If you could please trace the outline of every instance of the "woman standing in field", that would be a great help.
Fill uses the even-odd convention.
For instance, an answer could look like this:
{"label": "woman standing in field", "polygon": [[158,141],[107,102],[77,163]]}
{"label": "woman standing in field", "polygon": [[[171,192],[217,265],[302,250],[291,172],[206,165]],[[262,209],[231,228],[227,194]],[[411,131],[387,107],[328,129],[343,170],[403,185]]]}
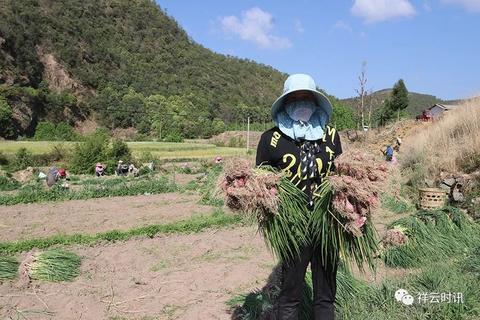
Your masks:
{"label": "woman standing in field", "polygon": [[[335,129],[327,125],[332,113],[332,106],[327,97],[316,89],[315,81],[308,75],[304,74],[293,74],[287,78],[284,84],[284,92],[272,105],[272,117],[276,126],[263,133],[257,148],[256,165],[269,165],[283,171],[288,178],[308,196],[307,208],[312,209],[317,196],[317,189],[321,182],[334,168],[333,159],[342,153],[342,149],[339,134]],[[330,261],[323,261],[320,248],[309,246],[301,248],[301,254],[290,261],[282,261],[282,285],[276,308],[276,318],[280,320],[298,319],[298,309],[301,298],[307,266],[311,263],[312,276],[314,293],[314,314],[316,320],[334,319],[335,314],[334,307],[336,291],[336,282],[337,264]]]}

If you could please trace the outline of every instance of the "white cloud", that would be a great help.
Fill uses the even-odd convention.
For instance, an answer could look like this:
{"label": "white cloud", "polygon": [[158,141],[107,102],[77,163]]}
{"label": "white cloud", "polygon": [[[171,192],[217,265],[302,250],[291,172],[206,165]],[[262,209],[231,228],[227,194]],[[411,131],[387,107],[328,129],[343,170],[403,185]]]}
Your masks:
{"label": "white cloud", "polygon": [[480,0],[442,0],[442,2],[450,4],[454,4],[459,5],[470,11],[475,12],[480,12]]}
{"label": "white cloud", "polygon": [[257,7],[254,7],[250,9],[242,12],[240,18],[233,16],[221,17],[221,24],[223,29],[226,33],[238,35],[241,39],[254,42],[261,48],[274,49],[281,49],[293,46],[288,38],[275,36],[270,33],[274,26],[273,17],[269,12],[264,11]]}
{"label": "white cloud", "polygon": [[372,23],[384,21],[399,17],[410,17],[416,14],[416,11],[412,4],[407,0],[355,0],[350,12],[356,16],[363,18],[366,23]]}
{"label": "white cloud", "polygon": [[296,19],[295,19],[294,23],[295,31],[298,33],[304,33],[305,30],[300,20]]}
{"label": "white cloud", "polygon": [[349,24],[345,23],[343,20],[339,20],[334,24],[333,29],[336,30],[342,30],[350,32],[352,32],[352,29]]}

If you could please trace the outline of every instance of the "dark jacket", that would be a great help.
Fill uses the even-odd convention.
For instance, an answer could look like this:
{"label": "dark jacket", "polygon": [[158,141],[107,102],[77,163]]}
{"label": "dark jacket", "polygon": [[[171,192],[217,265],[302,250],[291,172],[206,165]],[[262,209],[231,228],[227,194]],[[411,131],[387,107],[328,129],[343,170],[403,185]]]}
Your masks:
{"label": "dark jacket", "polygon": [[[284,171],[287,177],[303,191],[306,189],[306,180],[300,180],[300,149],[301,143],[282,133],[278,127],[273,127],[262,134],[257,148],[256,161],[257,166],[262,164],[269,165],[273,167]],[[335,169],[334,167],[333,160],[342,153],[342,148],[339,134],[336,129],[327,125],[324,135],[322,139],[317,140],[320,146],[320,152],[316,154],[316,160],[319,173],[319,177],[316,183],[320,184],[322,178],[326,176]]]}

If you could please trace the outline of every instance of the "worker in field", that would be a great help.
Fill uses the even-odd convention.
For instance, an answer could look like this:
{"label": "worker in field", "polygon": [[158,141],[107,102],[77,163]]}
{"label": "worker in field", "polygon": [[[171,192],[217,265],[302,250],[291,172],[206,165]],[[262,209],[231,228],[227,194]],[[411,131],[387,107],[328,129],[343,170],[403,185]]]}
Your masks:
{"label": "worker in field", "polygon": [[96,177],[100,177],[104,175],[105,170],[105,166],[101,163],[96,163],[95,169],[95,173]]}
{"label": "worker in field", "polygon": [[116,171],[115,171],[117,176],[126,176],[129,172],[129,165],[125,164],[124,164],[122,160],[119,160],[117,166]]}
{"label": "worker in field", "polygon": [[398,152],[400,151],[400,147],[402,143],[402,141],[400,137],[396,137],[395,145],[394,149],[397,153]]}
{"label": "worker in field", "polygon": [[384,155],[385,156],[385,160],[389,162],[392,161],[392,160],[394,156],[394,151],[391,145],[388,145],[385,150],[382,150],[382,152]]}
{"label": "worker in field", "polygon": [[[61,179],[67,179],[67,173],[65,169],[63,168],[58,169],[55,167],[51,167],[53,168],[50,168],[47,174],[46,180],[47,184],[48,187],[52,187],[54,185]],[[68,188],[68,183],[67,185],[65,181],[62,185],[67,188]]]}
{"label": "worker in field", "polygon": [[[274,122],[276,126],[263,133],[257,148],[256,165],[269,165],[283,171],[292,182],[307,195],[307,210],[312,210],[316,199],[314,193],[324,177],[334,170],[333,160],[342,153],[340,137],[337,130],[327,125],[332,114],[332,105],[326,96],[317,90],[313,78],[305,74],[293,74],[285,81],[283,94],[273,103],[271,113]],[[281,266],[282,274],[282,282],[278,299],[275,305],[275,319],[284,320],[299,319],[299,309],[307,266],[311,264],[314,295],[313,302],[314,315],[316,320],[325,320],[334,319],[335,312],[334,307],[336,292],[336,285],[337,263],[322,260],[321,248],[310,246],[301,248],[301,254],[290,261],[283,261]]]}

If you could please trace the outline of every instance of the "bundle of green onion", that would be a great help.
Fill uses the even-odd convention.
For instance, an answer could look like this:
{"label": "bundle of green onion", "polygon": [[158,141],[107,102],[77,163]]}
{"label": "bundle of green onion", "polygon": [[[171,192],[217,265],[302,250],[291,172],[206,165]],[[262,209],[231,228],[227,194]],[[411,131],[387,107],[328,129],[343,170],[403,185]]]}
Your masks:
{"label": "bundle of green onion", "polygon": [[225,164],[223,175],[219,176],[218,187],[223,191],[224,201],[229,208],[235,211],[245,213],[249,216],[256,218],[259,225],[259,230],[264,237],[267,245],[280,261],[288,261],[300,254],[301,247],[311,245],[322,248],[323,261],[346,262],[346,266],[350,266],[350,262],[355,262],[361,270],[366,262],[370,268],[374,268],[373,260],[378,250],[377,236],[369,217],[365,217],[366,223],[362,224],[361,234],[351,232],[345,226],[349,222],[346,215],[338,212],[330,206],[334,190],[328,179],[324,179],[316,192],[317,196],[313,211],[308,211],[306,195],[281,173],[273,170],[269,167],[253,168],[247,160],[235,159]]}
{"label": "bundle of green onion", "polygon": [[360,270],[364,270],[365,262],[370,269],[375,269],[374,258],[378,255],[379,245],[378,236],[371,220],[371,216],[366,216],[361,228],[361,234],[351,232],[346,226],[351,223],[345,215],[335,210],[331,205],[331,200],[335,192],[332,187],[328,179],[321,183],[318,193],[320,198],[315,202],[313,211],[310,216],[309,223],[310,238],[314,246],[319,246],[321,249],[323,261],[332,261],[335,263],[343,262],[345,267],[349,269],[354,262]]}
{"label": "bundle of green onion", "polygon": [[0,280],[6,280],[13,279],[17,276],[18,272],[19,263],[14,257],[6,256],[0,256]]}
{"label": "bundle of green onion", "polygon": [[34,279],[57,282],[58,281],[72,281],[79,273],[79,269],[81,262],[81,260],[79,256],[71,252],[58,249],[52,249],[35,255],[34,259],[29,268],[29,273],[31,278]]}

